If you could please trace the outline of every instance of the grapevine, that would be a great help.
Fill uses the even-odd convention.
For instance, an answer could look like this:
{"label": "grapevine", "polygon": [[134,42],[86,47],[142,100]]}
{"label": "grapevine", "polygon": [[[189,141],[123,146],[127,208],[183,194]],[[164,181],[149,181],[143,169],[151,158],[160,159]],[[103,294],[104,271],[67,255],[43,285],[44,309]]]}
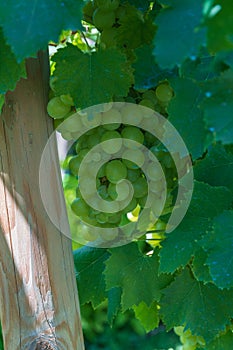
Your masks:
{"label": "grapevine", "polygon": [[[76,274],[82,306],[90,302],[94,308],[107,301],[109,323],[113,324],[119,313],[131,309],[148,333],[163,324],[167,331],[174,330],[182,350],[196,350],[231,349],[233,338],[232,328],[233,310],[231,301],[233,296],[232,239],[233,217],[233,125],[232,121],[233,95],[233,80],[232,5],[230,1],[181,1],[81,0],[76,2],[81,10],[76,12],[64,2],[66,14],[57,9],[60,20],[59,26],[50,25],[51,36],[42,30],[41,42],[33,37],[31,44],[25,47],[7,33],[9,28],[0,17],[3,52],[10,50],[13,80],[1,71],[0,106],[4,103],[4,93],[14,88],[17,80],[25,74],[21,61],[35,52],[34,43],[38,43],[40,49],[50,44],[50,87],[47,113],[54,121],[54,129],[66,146],[66,156],[60,159],[64,194],[73,243]],[[187,203],[181,221],[174,215],[183,207]]]}

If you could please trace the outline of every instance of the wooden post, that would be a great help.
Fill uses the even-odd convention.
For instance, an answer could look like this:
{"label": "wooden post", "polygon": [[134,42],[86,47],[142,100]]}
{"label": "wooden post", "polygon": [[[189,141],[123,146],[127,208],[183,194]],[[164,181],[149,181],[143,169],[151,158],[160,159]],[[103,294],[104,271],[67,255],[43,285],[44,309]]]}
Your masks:
{"label": "wooden post", "polygon": [[40,52],[37,59],[27,59],[27,79],[20,79],[14,92],[7,92],[5,105],[0,120],[0,264],[0,312],[5,350],[12,350],[56,349],[63,350],[84,350],[84,345],[80,317],[79,303],[75,278],[73,260],[70,240],[59,232],[50,221],[42,204],[39,188],[39,165],[42,152],[52,130],[52,122],[46,113],[49,74],[48,69],[48,54]]}

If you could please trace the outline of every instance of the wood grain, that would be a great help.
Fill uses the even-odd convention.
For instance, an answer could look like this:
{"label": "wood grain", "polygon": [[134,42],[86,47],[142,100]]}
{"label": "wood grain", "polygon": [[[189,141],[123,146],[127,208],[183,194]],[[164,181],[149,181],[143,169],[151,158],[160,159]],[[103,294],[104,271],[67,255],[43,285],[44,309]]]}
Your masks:
{"label": "wood grain", "polygon": [[[32,350],[37,349],[84,350],[80,316],[79,303],[74,271],[71,242],[68,238],[59,232],[50,221],[43,206],[39,189],[39,166],[42,152],[52,130],[52,123],[46,112],[48,89],[48,54],[40,52],[37,58],[27,60],[27,79],[20,79],[14,92],[8,92],[0,121],[0,278],[0,313],[4,339],[5,349],[9,350],[28,349]],[[55,181],[50,185],[54,187],[54,199],[56,202],[56,186],[59,184]]]}

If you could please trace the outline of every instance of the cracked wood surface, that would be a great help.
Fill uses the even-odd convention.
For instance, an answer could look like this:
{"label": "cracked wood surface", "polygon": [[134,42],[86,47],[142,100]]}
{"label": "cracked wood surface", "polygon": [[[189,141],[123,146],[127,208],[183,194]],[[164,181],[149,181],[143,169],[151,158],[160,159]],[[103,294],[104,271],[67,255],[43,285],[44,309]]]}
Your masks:
{"label": "cracked wood surface", "polygon": [[[74,271],[73,259],[70,240],[59,232],[49,220],[42,203],[39,188],[39,167],[41,155],[48,138],[52,131],[52,121],[48,118],[46,110],[48,91],[48,60],[47,53],[39,53],[38,59],[27,60],[27,79],[20,79],[14,92],[8,92],[0,121],[0,278],[0,313],[6,350],[32,349],[84,350],[80,316],[79,303]],[[56,202],[56,188],[57,184],[55,180],[51,185],[54,189],[54,199]]]}

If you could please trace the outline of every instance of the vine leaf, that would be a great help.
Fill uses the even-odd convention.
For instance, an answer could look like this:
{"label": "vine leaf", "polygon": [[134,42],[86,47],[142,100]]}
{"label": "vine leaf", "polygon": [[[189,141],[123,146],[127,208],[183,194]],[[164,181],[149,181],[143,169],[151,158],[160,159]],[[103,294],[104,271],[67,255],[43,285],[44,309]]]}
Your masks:
{"label": "vine leaf", "polygon": [[79,291],[80,304],[91,302],[94,308],[95,308],[105,299],[107,295],[105,291],[105,283],[103,273],[105,267],[104,263],[109,256],[107,250],[88,247],[85,246],[74,251],[74,260],[76,273],[76,277]]}
{"label": "vine leaf", "polygon": [[158,265],[159,267],[157,249],[152,256],[145,256],[140,252],[136,243],[133,243],[120,247],[111,250],[111,256],[106,262],[106,267],[105,274],[107,291],[113,287],[122,287],[122,295],[121,302],[123,311],[135,305],[139,305],[142,300],[149,306],[151,305],[153,301],[159,301],[161,294],[161,289],[169,283],[172,278],[168,275],[163,274],[158,277]]}
{"label": "vine leaf", "polygon": [[197,248],[198,248],[197,243],[200,239],[212,229],[213,223],[213,218],[225,210],[230,208],[232,199],[232,193],[225,187],[213,187],[207,184],[195,181],[194,191],[188,212],[181,223],[172,233],[168,234],[165,240],[161,244],[162,248],[159,253],[160,257],[160,266],[159,271],[165,273],[173,273],[178,267],[186,265]]}
{"label": "vine leaf", "polygon": [[[168,108],[169,120],[174,126],[180,134],[193,157],[195,159],[199,157],[204,153],[205,147],[205,142],[207,135],[207,130],[205,129],[205,125],[203,117],[203,111],[199,108],[199,104],[202,97],[202,92],[198,85],[190,79],[178,78],[170,79],[170,82],[175,92],[175,96],[171,101]],[[192,130],[192,137],[190,134],[190,130]],[[187,127],[187,122],[189,123],[189,127]]]}
{"label": "vine leaf", "polygon": [[229,288],[233,287],[233,257],[232,253],[233,245],[233,211],[225,211],[214,219],[213,231],[203,238],[202,244],[205,249],[207,253],[207,258],[206,263],[209,267],[210,273],[213,280],[216,285],[220,288]]}
{"label": "vine leaf", "polygon": [[145,329],[147,333],[158,327],[160,319],[158,312],[157,304],[158,303],[154,302],[148,307],[143,301],[137,306],[133,305],[133,309],[135,313],[136,318],[138,318]]}
{"label": "vine leaf", "polygon": [[6,3],[0,1],[0,24],[3,28],[4,34],[8,42],[16,56],[18,61],[21,61],[27,57],[35,56],[38,50],[42,49],[46,49],[49,41],[51,40],[56,42],[62,30],[68,29],[73,30],[81,29],[82,10],[83,2],[82,0],[53,0],[47,1],[45,0],[35,1],[28,0],[24,1],[22,0],[16,1],[11,0]]}
{"label": "vine leaf", "polygon": [[163,68],[172,68],[175,64],[180,65],[184,60],[186,58],[197,54],[201,45],[205,43],[205,28],[200,29],[200,20],[202,16],[202,7],[203,5],[201,0],[170,0],[165,2],[167,6],[157,15],[155,23],[158,27],[155,38],[155,45],[154,54],[159,65]]}
{"label": "vine leaf", "polygon": [[221,76],[207,82],[204,87],[207,96],[203,102],[202,107],[204,111],[204,118],[207,126],[214,134],[217,141],[221,141],[225,144],[229,144],[233,143],[233,121],[232,117],[233,101],[232,95],[233,95],[233,69],[228,69],[221,74]]}
{"label": "vine leaf", "polygon": [[207,255],[207,254],[202,248],[195,250],[195,255],[193,260],[192,263],[192,271],[196,279],[205,283],[208,282],[212,282],[212,279],[210,273],[209,268],[206,263]]}
{"label": "vine leaf", "polygon": [[215,337],[217,333],[225,329],[226,325],[230,324],[230,318],[232,318],[233,312],[233,305],[231,301],[233,296],[233,292],[219,289],[213,284],[204,284],[194,279],[187,267],[163,292],[164,295],[161,300],[161,312],[162,318],[166,325],[168,330],[179,325],[184,325],[187,330],[189,328],[194,335],[202,336],[208,343]]}
{"label": "vine leaf", "polygon": [[228,332],[219,336],[206,346],[205,349],[199,349],[202,350],[224,350],[231,349],[233,342],[233,333],[230,329]]}
{"label": "vine leaf", "polygon": [[[23,61],[20,65],[17,61],[16,58],[9,45],[5,43],[5,39],[3,35],[2,29],[0,27],[0,53],[1,51],[0,60],[0,94],[4,94],[9,90],[14,90],[16,86],[17,81],[22,77],[26,77],[25,66]],[[2,96],[0,103],[0,111],[4,102],[4,98]]]}
{"label": "vine leaf", "polygon": [[233,155],[227,152],[225,148],[220,144],[215,144],[210,147],[207,154],[204,159],[200,160],[196,163],[194,168],[195,178],[200,181],[203,181],[213,186],[225,186],[229,188],[233,192]]}
{"label": "vine leaf", "polygon": [[52,58],[55,63],[56,61],[56,69],[54,73],[54,85],[56,93],[61,94],[69,94],[72,96],[76,106],[82,108],[86,108],[97,104],[111,101],[114,95],[123,96],[127,95],[129,88],[134,80],[133,81],[132,69],[128,64],[127,60],[124,54],[117,50],[112,48],[107,50],[95,52],[91,54],[85,54],[76,47],[70,44],[69,44],[64,48],[59,50]]}
{"label": "vine leaf", "polygon": [[114,320],[121,308],[121,296],[122,292],[121,288],[117,287],[112,287],[108,292],[108,312],[107,310],[108,321],[111,327],[113,324],[113,322]]}
{"label": "vine leaf", "polygon": [[221,0],[219,10],[214,16],[209,17],[207,22],[208,32],[208,46],[211,51],[216,52],[222,50],[229,50],[233,49],[233,42],[232,38],[233,34],[233,21],[232,4],[232,0]]}

